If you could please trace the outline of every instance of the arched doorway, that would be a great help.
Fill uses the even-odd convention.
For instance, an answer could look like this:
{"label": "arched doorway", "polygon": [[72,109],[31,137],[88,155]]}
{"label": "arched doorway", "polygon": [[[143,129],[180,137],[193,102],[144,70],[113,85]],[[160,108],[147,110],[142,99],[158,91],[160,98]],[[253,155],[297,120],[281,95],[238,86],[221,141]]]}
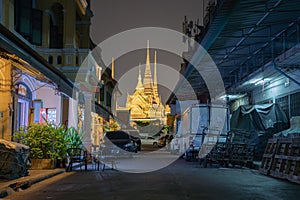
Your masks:
{"label": "arched doorway", "polygon": [[32,93],[30,89],[25,83],[21,82],[15,84],[16,91],[18,99],[16,113],[17,120],[16,118],[16,129],[19,130],[20,130],[20,128],[28,126],[29,122],[29,115],[30,109],[32,106]]}

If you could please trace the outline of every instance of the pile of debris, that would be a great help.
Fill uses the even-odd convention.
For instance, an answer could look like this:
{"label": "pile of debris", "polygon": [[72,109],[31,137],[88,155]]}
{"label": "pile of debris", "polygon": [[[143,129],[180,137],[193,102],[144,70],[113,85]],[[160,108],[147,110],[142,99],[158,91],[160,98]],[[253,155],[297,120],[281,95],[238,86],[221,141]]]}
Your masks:
{"label": "pile of debris", "polygon": [[25,145],[14,142],[9,141],[2,139],[0,139],[0,177],[2,178],[11,179],[15,179],[24,176],[28,175],[28,169],[30,168],[29,153],[29,147]]}

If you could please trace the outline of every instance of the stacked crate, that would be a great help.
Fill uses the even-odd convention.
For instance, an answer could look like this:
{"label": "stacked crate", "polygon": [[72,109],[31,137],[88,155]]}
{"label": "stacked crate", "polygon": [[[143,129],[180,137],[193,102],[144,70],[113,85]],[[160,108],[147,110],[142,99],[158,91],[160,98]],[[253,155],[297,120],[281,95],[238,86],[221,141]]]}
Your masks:
{"label": "stacked crate", "polygon": [[282,179],[288,180],[300,184],[300,138],[298,137],[296,138],[285,138],[269,139],[262,162],[260,169],[260,172],[263,174]]}

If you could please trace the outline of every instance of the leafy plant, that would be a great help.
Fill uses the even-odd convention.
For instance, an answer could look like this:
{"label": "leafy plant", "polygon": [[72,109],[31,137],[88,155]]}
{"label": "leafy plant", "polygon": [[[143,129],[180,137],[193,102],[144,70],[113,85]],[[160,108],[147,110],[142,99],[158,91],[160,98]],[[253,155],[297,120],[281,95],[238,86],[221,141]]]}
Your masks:
{"label": "leafy plant", "polygon": [[82,132],[78,132],[74,127],[70,127],[70,129],[69,127],[65,136],[66,144],[66,148],[82,148],[83,146],[82,140],[83,136]]}
{"label": "leafy plant", "polygon": [[14,134],[14,141],[24,144],[30,147],[30,157],[33,159],[41,159],[45,158],[62,159],[66,157],[67,150],[68,148],[83,147],[82,138],[82,134],[78,133],[78,131],[73,127],[67,128],[63,125],[55,125],[48,123],[36,123],[29,126],[19,131]]}
{"label": "leafy plant", "polygon": [[67,132],[68,132],[65,126],[63,125],[52,125],[52,130],[55,137],[55,139],[53,143],[53,147],[54,151],[52,153],[52,157],[60,159],[62,159],[66,156],[67,148],[66,141],[67,143],[66,136]]}
{"label": "leafy plant", "polygon": [[52,125],[48,124],[42,124],[38,123],[40,124],[34,124],[30,125],[26,128],[22,129],[14,134],[14,141],[24,144],[30,147],[30,157],[34,159],[43,158],[52,158],[56,157],[56,152],[55,154],[54,148],[55,140],[56,140]]}

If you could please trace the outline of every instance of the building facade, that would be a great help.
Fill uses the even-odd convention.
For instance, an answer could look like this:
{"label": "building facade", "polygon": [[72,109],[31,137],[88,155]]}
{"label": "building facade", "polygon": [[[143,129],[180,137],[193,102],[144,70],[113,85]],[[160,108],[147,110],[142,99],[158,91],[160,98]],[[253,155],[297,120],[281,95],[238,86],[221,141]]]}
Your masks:
{"label": "building facade", "polygon": [[101,55],[94,56],[91,52],[95,46],[91,40],[89,30],[92,13],[89,0],[77,0],[73,1],[63,0],[58,1],[26,0],[0,0],[1,10],[1,39],[0,48],[1,52],[0,83],[0,91],[3,96],[0,105],[0,137],[10,140],[14,132],[33,123],[47,121],[54,124],[63,124],[77,128],[85,133],[85,140],[88,148],[94,144],[99,144],[99,134],[103,134],[103,125],[109,123],[112,115],[109,104],[104,106],[100,99],[100,89],[109,87],[101,81],[102,69],[106,68],[101,59]]}

